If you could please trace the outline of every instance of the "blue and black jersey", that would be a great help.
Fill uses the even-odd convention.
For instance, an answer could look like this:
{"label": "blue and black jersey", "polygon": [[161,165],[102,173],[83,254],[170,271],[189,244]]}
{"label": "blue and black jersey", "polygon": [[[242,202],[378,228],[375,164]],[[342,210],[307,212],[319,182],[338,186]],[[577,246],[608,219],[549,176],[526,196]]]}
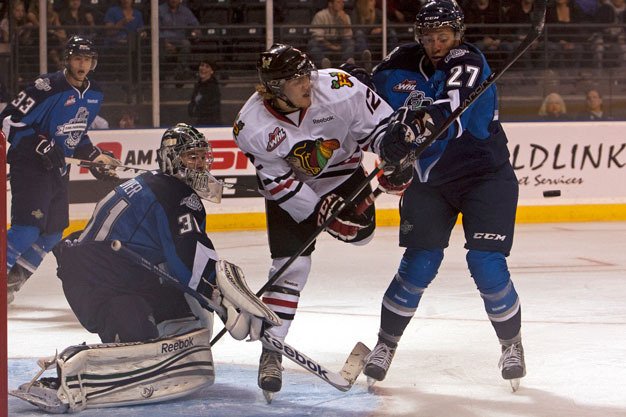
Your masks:
{"label": "blue and black jersey", "polygon": [[61,148],[66,157],[86,158],[92,150],[93,146],[86,132],[99,111],[103,101],[103,92],[94,81],[86,81],[82,90],[71,85],[67,80],[63,71],[40,75],[36,80],[19,93],[15,99],[9,103],[0,116],[3,131],[10,145],[8,157],[9,162],[35,158],[34,151],[39,134],[54,140],[56,146]]}
{"label": "blue and black jersey", "polygon": [[202,201],[195,191],[177,178],[155,171],[145,173],[118,186],[98,203],[92,217],[71,253],[80,264],[89,265],[93,275],[102,266],[101,283],[132,280],[137,266],[110,250],[112,240],[119,240],[125,246],[139,254],[152,264],[163,266],[184,285],[201,292],[203,288],[198,289],[202,276],[214,283],[215,267],[218,256],[211,241],[205,233],[206,214]]}
{"label": "blue and black jersey", "polygon": [[[401,106],[408,106],[414,109],[421,105],[433,118],[435,126],[441,126],[450,114],[492,73],[483,54],[471,44],[464,43],[450,51],[446,57],[440,61],[434,70],[426,64],[429,60],[421,46],[417,44],[405,45],[394,50],[374,71],[373,79],[379,94],[396,109]],[[479,97],[443,135],[423,152],[416,163],[417,179],[434,185],[445,183],[468,176],[495,171],[508,161],[507,138],[498,120],[498,100],[496,86],[492,85]]]}

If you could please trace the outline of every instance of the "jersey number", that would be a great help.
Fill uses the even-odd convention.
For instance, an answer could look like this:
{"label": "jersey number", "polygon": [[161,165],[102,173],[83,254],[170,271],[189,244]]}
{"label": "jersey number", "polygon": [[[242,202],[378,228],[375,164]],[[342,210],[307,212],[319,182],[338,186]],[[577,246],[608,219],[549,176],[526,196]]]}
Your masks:
{"label": "jersey number", "polygon": [[21,91],[16,98],[16,99],[11,102],[12,105],[25,115],[35,104],[35,100],[28,96],[26,94],[24,91]]}
{"label": "jersey number", "polygon": [[366,102],[368,110],[373,114],[374,114],[376,110],[381,103],[382,99],[375,94],[372,90],[368,88],[367,90],[366,97]]}
{"label": "jersey number", "polygon": [[461,80],[461,76],[464,72],[469,74],[469,79],[467,83],[466,87],[473,88],[480,72],[480,68],[476,66],[468,65],[459,65],[451,68],[451,74],[446,83],[448,87],[452,87],[459,88],[464,86]]}
{"label": "jersey number", "polygon": [[178,222],[181,227],[178,232],[182,235],[191,232],[201,233],[200,228],[197,223],[195,217],[192,217],[190,213],[186,213],[178,218]]}

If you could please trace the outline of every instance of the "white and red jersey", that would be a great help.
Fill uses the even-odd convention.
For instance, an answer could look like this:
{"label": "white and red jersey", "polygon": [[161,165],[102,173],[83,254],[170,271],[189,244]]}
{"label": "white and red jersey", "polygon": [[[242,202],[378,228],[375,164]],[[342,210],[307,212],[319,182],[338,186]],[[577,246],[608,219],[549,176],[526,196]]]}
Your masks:
{"label": "white and red jersey", "polygon": [[262,195],[267,199],[275,201],[298,222],[308,218],[313,212],[320,198],[337,187],[350,177],[360,165],[364,151],[378,152],[378,143],[384,134],[392,108],[374,92],[355,78],[337,69],[318,70],[318,77],[313,80],[311,107],[284,116],[275,109],[256,92],[241,109],[234,126],[234,138],[239,147],[255,166]]}

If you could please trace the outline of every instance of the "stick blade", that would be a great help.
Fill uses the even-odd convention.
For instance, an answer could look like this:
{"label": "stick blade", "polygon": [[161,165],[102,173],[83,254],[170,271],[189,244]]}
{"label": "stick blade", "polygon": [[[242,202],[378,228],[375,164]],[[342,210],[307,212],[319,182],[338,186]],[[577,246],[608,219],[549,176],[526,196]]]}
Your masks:
{"label": "stick blade", "polygon": [[370,349],[366,345],[361,342],[357,342],[346,361],[340,373],[340,375],[352,386],[362,371],[365,365],[365,357],[370,353]]}

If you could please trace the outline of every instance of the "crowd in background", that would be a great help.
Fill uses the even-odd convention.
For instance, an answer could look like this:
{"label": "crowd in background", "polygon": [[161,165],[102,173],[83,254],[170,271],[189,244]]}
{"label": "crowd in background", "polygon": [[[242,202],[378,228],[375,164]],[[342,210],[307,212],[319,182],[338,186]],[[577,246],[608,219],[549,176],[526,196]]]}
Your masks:
{"label": "crowd in background", "polygon": [[[555,0],[547,7],[548,41],[535,44],[519,63],[526,68],[546,67],[571,70],[579,67],[605,69],[622,67],[626,59],[625,0]],[[382,14],[380,0],[274,0],[274,24],[304,25],[308,37],[302,45],[295,45],[307,51],[318,67],[335,67],[344,62],[355,63],[369,70],[382,58]],[[166,65],[163,78],[180,87],[186,81],[197,80],[200,61],[210,62],[211,71],[216,71],[227,57],[202,55],[202,46],[211,38],[201,29],[206,25],[263,25],[265,18],[265,2],[234,0],[161,0],[158,8],[162,60]],[[128,52],[136,56],[135,45],[149,34],[150,0],[48,0],[47,18],[48,64],[51,71],[62,67],[62,53],[65,40],[72,34],[80,34],[94,39],[104,56],[119,57]],[[485,51],[490,59],[507,54],[516,48],[527,32],[535,0],[461,0],[460,4],[464,11],[467,26],[466,39]],[[39,0],[14,0],[0,5],[0,59],[4,55],[3,65],[8,61],[12,30],[21,47],[38,48]],[[388,51],[399,44],[412,39],[400,36],[395,27],[400,24],[411,25],[421,5],[420,1],[390,0],[386,2],[389,28],[387,35]],[[97,76],[102,79],[115,72],[116,59],[101,59]],[[198,101],[198,84],[190,101],[189,116],[197,119],[199,113],[192,104]],[[568,25],[597,25],[587,30],[576,30]],[[540,117],[548,117],[545,108],[540,111]],[[137,74],[133,69],[132,82],[136,84]]]}

